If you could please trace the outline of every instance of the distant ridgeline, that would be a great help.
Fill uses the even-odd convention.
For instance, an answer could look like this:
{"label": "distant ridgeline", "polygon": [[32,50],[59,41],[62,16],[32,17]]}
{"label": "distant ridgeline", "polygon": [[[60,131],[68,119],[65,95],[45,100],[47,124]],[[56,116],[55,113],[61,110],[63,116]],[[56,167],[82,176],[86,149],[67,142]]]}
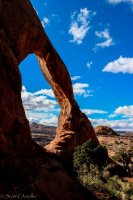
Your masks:
{"label": "distant ridgeline", "polygon": [[[100,135],[115,136],[120,136],[118,135],[127,136],[133,136],[133,132],[125,131],[114,131],[111,127],[100,125],[101,126],[97,126],[96,125],[95,130],[96,135]],[[56,128],[57,127],[52,126],[48,126],[35,123],[31,123],[33,124],[30,124],[30,126],[32,134],[42,133],[43,134],[49,134],[49,135],[54,137],[55,136]]]}
{"label": "distant ridgeline", "polygon": [[30,128],[32,133],[41,133],[50,134],[55,136],[55,133],[56,127],[52,126],[47,126],[35,123],[31,123],[33,124],[30,124]]}

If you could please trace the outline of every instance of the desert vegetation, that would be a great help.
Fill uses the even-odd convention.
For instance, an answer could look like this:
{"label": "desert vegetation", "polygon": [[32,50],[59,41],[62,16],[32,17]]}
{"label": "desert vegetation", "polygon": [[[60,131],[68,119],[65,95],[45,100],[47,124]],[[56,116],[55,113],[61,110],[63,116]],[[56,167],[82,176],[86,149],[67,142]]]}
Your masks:
{"label": "desert vegetation", "polygon": [[[132,134],[129,135],[125,134],[121,135],[117,134],[111,134],[105,133],[107,134],[97,134],[98,139],[101,145],[97,145],[90,140],[85,142],[83,145],[78,146],[75,150],[73,155],[73,159],[74,171],[76,171],[77,178],[84,187],[89,191],[95,195],[96,199],[104,200],[108,200],[112,199],[113,200],[117,199],[124,200],[131,200],[133,197],[133,139]],[[42,146],[49,143],[55,136],[55,127],[49,127],[31,124],[31,128],[32,132],[32,136],[35,141]],[[116,165],[109,162],[108,157],[115,161]]]}
{"label": "desert vegetation", "polygon": [[117,161],[119,161],[121,165],[120,166],[115,164],[109,164],[107,149],[106,147],[101,145],[97,145],[91,140],[90,140],[79,146],[75,149],[73,156],[73,164],[75,169],[77,173],[77,176],[80,182],[81,182],[83,186],[92,192],[94,192],[98,199],[110,199],[115,200],[113,199],[129,200],[133,199],[133,183],[126,180],[122,177],[118,175],[120,173],[116,173],[119,169],[121,172],[121,176],[123,173],[123,176],[128,174],[128,176],[132,176],[132,172],[131,168],[132,162],[132,156],[131,152],[122,152],[118,155],[116,152],[116,158],[114,157]]}
{"label": "desert vegetation", "polygon": [[132,148],[129,150],[125,151],[122,149],[116,152],[116,153],[112,158],[121,164],[125,170],[129,175],[133,175],[133,152]]}

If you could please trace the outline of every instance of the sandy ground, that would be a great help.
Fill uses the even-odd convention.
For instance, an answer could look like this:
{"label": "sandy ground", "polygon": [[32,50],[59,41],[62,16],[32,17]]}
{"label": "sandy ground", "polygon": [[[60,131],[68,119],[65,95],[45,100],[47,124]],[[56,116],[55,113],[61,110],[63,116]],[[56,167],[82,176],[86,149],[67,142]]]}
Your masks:
{"label": "sandy ground", "polygon": [[109,156],[114,156],[115,152],[119,150],[126,150],[126,151],[132,148],[133,148],[133,137],[119,136],[100,136],[102,135],[98,136],[98,141],[99,139],[100,144],[106,146],[108,150]]}

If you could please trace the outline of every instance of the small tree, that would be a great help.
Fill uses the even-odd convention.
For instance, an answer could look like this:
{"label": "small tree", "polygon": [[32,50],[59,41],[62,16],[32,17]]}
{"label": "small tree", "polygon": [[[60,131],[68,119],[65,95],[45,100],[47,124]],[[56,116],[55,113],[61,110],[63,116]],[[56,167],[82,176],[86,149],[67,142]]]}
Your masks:
{"label": "small tree", "polygon": [[86,164],[89,171],[90,164],[96,165],[100,171],[101,171],[103,167],[106,163],[108,158],[108,155],[106,147],[99,145],[98,145],[91,140],[88,140],[83,144],[77,147],[75,150],[73,155],[74,167],[79,170],[84,164]]}
{"label": "small tree", "polygon": [[132,166],[133,168],[132,164],[133,164],[132,160],[133,156],[133,151],[129,150],[130,151],[119,150],[121,151],[116,152],[115,158],[118,162],[122,163],[123,167],[127,170],[125,171],[131,172],[132,170]]}

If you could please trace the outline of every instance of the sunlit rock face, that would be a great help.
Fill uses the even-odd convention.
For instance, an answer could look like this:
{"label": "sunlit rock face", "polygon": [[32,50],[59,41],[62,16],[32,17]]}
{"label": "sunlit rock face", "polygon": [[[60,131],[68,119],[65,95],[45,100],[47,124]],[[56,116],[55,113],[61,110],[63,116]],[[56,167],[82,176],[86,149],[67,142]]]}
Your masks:
{"label": "sunlit rock face", "polygon": [[32,143],[29,126],[22,104],[21,97],[21,89],[22,85],[21,81],[21,77],[18,66],[21,61],[30,53],[34,53],[37,55],[41,70],[44,76],[51,86],[61,108],[55,139],[46,148],[47,150],[53,152],[60,154],[64,153],[68,153],[72,154],[74,147],[86,141],[87,139],[92,138],[96,142],[98,142],[91,124],[86,116],[80,110],[74,98],[70,77],[66,67],[56,51],[49,40],[30,2],[26,0],[12,0],[8,1],[0,1],[1,11],[1,19],[2,23],[0,32],[1,36],[0,45],[1,50],[0,87],[0,130],[3,142],[7,144],[8,148],[13,145],[18,150],[23,153],[32,150]]}
{"label": "sunlit rock face", "polygon": [[100,135],[113,136],[118,136],[117,132],[114,131],[111,127],[102,125],[98,125],[100,126],[96,126],[94,130],[95,130],[95,133],[98,137]]}
{"label": "sunlit rock face", "polygon": [[[26,191],[36,193],[45,199],[65,199],[84,199],[88,198],[83,192],[81,188],[76,182],[72,174],[68,172],[62,161],[57,159],[56,154],[63,156],[64,155],[72,156],[73,149],[79,144],[80,144],[91,138],[98,143],[92,126],[88,119],[80,110],[74,98],[70,77],[66,67],[49,40],[29,0],[0,0],[0,54],[0,174],[0,193],[22,193]],[[18,66],[23,59],[29,54],[35,53],[38,59],[42,73],[51,86],[61,108],[55,139],[44,149],[37,145],[32,139],[28,121],[26,117],[21,98],[21,91],[22,87],[21,76]],[[56,153],[51,155],[49,152]]]}

